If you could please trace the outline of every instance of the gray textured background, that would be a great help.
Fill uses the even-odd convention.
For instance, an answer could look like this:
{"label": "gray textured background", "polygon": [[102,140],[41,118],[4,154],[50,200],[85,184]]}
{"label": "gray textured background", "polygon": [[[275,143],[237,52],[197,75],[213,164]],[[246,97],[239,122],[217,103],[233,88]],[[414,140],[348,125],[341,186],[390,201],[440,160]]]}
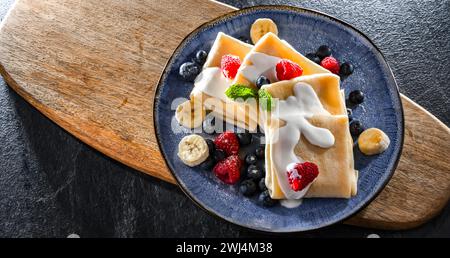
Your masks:
{"label": "gray textured background", "polygon": [[[74,138],[45,117],[23,100],[0,79],[0,237],[65,237],[73,232],[83,237],[186,237],[212,237],[261,236],[261,234],[237,227],[207,214],[191,202],[177,187],[149,177],[108,158]],[[335,16],[352,24],[368,35],[381,48],[393,70],[401,91],[434,114],[446,124],[450,124],[447,86],[450,80],[449,66],[450,62],[450,1],[346,1],[242,1],[224,0],[229,4],[242,7],[260,4],[288,4],[315,9]],[[423,237],[450,236],[450,204],[440,216],[421,227],[406,231],[382,231],[342,225],[336,225],[312,232],[294,234],[307,237],[322,236],[342,236],[365,237],[373,232],[383,237],[395,237],[416,236]],[[0,0],[0,18],[4,16],[14,0]]]}

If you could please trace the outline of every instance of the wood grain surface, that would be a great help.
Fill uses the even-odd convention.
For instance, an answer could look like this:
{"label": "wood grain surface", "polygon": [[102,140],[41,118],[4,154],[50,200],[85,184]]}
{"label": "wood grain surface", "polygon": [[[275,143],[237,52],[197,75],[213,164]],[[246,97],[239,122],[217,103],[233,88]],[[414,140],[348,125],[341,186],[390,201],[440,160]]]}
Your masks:
{"label": "wood grain surface", "polygon": [[[167,0],[151,1],[138,0],[134,1],[98,0],[75,1],[71,0],[18,0],[3,23],[0,32],[0,72],[11,87],[35,107],[60,126],[84,142],[105,154],[133,168],[170,182],[175,182],[164,162],[156,141],[152,119],[155,87],[167,61],[173,51],[187,34],[201,24],[228,12],[234,8],[215,2],[203,0],[171,1]],[[433,116],[407,98],[402,95],[406,124],[404,149],[397,171],[385,189],[369,206],[346,222],[355,225],[391,229],[409,228],[422,224],[437,214],[450,198],[450,161],[448,155],[450,151],[450,130]]]}

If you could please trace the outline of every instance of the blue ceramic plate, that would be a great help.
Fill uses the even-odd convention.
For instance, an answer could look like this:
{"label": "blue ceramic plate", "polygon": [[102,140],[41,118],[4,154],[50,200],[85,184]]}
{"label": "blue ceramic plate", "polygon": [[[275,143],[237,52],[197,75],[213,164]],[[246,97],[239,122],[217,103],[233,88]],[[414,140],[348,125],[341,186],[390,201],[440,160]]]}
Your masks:
{"label": "blue ceramic plate", "polygon": [[[388,65],[377,47],[364,35],[349,25],[330,16],[309,10],[282,6],[263,6],[239,10],[220,17],[199,27],[183,40],[169,61],[161,77],[155,98],[154,119],[159,145],[168,166],[184,192],[194,201],[209,212],[238,225],[261,231],[278,232],[296,232],[320,228],[343,220],[365,207],[383,188],[391,177],[396,167],[402,149],[404,125],[402,106],[396,82]],[[338,60],[351,62],[355,67],[355,72],[341,83],[347,94],[354,89],[360,89],[366,94],[365,102],[354,110],[354,117],[358,118],[367,127],[376,127],[381,129],[391,138],[391,144],[385,152],[379,155],[367,157],[361,154],[358,149],[354,147],[355,166],[359,171],[358,192],[355,197],[348,199],[325,198],[307,199],[299,207],[292,209],[285,208],[279,205],[271,208],[265,208],[258,204],[257,197],[249,198],[244,197],[239,193],[237,185],[229,186],[217,180],[212,172],[185,166],[177,157],[177,144],[190,131],[174,132],[170,129],[174,113],[173,100],[180,97],[188,98],[193,85],[182,80],[178,74],[179,67],[182,63],[192,59],[199,49],[209,50],[218,32],[223,32],[232,36],[249,38],[249,28],[257,18],[271,18],[277,24],[280,38],[285,39],[299,51],[304,54],[315,51],[322,44],[328,45],[334,50],[333,54]]]}

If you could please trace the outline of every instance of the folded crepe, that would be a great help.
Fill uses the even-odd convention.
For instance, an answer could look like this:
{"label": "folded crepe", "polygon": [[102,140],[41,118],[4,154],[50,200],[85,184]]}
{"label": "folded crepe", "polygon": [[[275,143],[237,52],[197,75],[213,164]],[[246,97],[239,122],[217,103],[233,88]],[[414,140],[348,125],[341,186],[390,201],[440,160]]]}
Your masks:
{"label": "folded crepe", "polygon": [[[354,169],[353,152],[353,144],[348,127],[348,119],[346,112],[345,103],[339,88],[339,76],[324,73],[307,76],[303,76],[287,81],[283,81],[263,86],[274,98],[285,100],[290,96],[294,96],[294,87],[311,87],[325,111],[314,114],[307,119],[311,125],[320,128],[328,129],[334,137],[334,145],[326,149],[313,144],[305,138],[305,133],[300,136],[294,148],[294,152],[301,160],[315,163],[319,169],[319,175],[306,191],[305,197],[327,197],[348,198],[355,195],[357,190],[357,173]],[[286,147],[278,137],[284,137],[278,133],[287,123],[281,119],[275,118],[269,113],[265,124],[266,144],[266,184],[273,199],[287,199],[286,195],[295,196],[295,192],[289,188],[285,165],[278,164],[280,159],[280,148]],[[290,135],[286,137],[294,137]]]}
{"label": "folded crepe", "polygon": [[[211,49],[207,59],[203,67],[202,73],[196,81],[195,86],[191,93],[191,102],[201,103],[207,110],[212,110],[215,115],[236,126],[247,129],[251,131],[255,131],[258,124],[263,125],[264,119],[260,117],[259,112],[258,103],[252,99],[245,101],[234,101],[228,98],[225,94],[226,89],[233,84],[238,83],[254,89],[256,89],[255,81],[261,75],[266,75],[267,71],[253,71],[253,73],[248,73],[249,67],[255,64],[262,59],[272,61],[265,64],[266,68],[274,75],[276,63],[281,59],[288,59],[298,64],[302,67],[304,75],[323,73],[330,73],[329,71],[318,65],[302,55],[284,40],[280,40],[274,33],[268,33],[261,38],[255,46],[250,45],[223,33],[219,32]],[[228,54],[237,56],[242,60],[242,64],[234,80],[230,81],[221,75],[220,64],[222,56]],[[268,76],[272,82],[276,82],[276,75]],[[207,83],[213,78],[215,83]],[[202,84],[202,77],[204,80]]]}
{"label": "folded crepe", "polygon": [[247,129],[251,131],[255,131],[257,127],[257,116],[250,116],[249,108],[247,103],[243,102],[233,101],[224,94],[228,87],[232,85],[233,81],[225,78],[220,69],[221,57],[228,54],[238,56],[242,61],[250,50],[253,46],[223,33],[219,32],[205,62],[202,72],[196,80],[195,86],[190,95],[192,101],[201,103],[207,109],[212,111],[214,115],[236,126]]}
{"label": "folded crepe", "polygon": [[244,84],[256,89],[255,81],[261,75],[258,72],[249,70],[246,74],[245,70],[250,66],[255,65],[255,63],[259,63],[259,70],[270,79],[271,83],[277,81],[274,75],[276,63],[281,59],[287,59],[299,65],[303,70],[302,75],[308,75],[326,73],[331,73],[331,72],[305,57],[297,51],[287,42],[278,38],[278,36],[270,32],[262,37],[248,53],[243,60],[240,68],[234,80],[234,83]]}
{"label": "folded crepe", "polygon": [[[356,194],[357,188],[357,173],[354,169],[352,139],[349,133],[345,102],[339,87],[339,77],[306,58],[285,41],[279,39],[274,33],[268,33],[259,40],[255,46],[250,45],[219,32],[215,41],[204,65],[202,73],[196,81],[195,87],[191,93],[191,100],[200,102],[217,116],[224,118],[229,123],[254,131],[258,123],[264,127],[266,142],[266,184],[273,199],[285,199],[293,196],[286,187],[287,182],[286,167],[279,166],[277,160],[281,156],[279,151],[282,146],[276,141],[280,131],[287,123],[281,119],[272,117],[270,112],[259,114],[260,110],[257,103],[234,101],[226,97],[225,92],[228,87],[235,83],[239,83],[251,88],[256,89],[255,81],[261,75],[268,77],[273,83],[262,87],[274,98],[284,100],[293,95],[297,84],[310,87],[317,97],[324,111],[308,117],[307,120],[311,126],[326,129],[334,136],[334,144],[328,148],[323,148],[311,143],[303,133],[299,136],[293,149],[294,153],[303,160],[315,163],[319,168],[319,175],[305,191],[305,197],[335,197],[348,198]],[[303,75],[288,81],[277,81],[275,70],[276,63],[281,59],[288,59],[300,65],[303,70]],[[220,69],[220,64],[222,56],[228,54],[238,56],[243,61],[234,80],[229,80],[222,76]],[[207,81],[215,81],[212,85]]]}
{"label": "folded crepe", "polygon": [[[278,38],[278,36],[270,32],[262,37],[246,55],[242,62],[242,64],[232,84],[239,84],[247,86],[254,89],[257,89],[256,82],[257,78],[264,74],[271,82],[277,82],[278,80],[276,76],[276,64],[282,59],[287,59],[298,64],[303,70],[303,75],[308,75],[326,73],[331,73],[329,71],[304,56],[297,51],[287,42]],[[258,118],[258,123],[263,126],[264,122],[264,117],[260,116],[258,106],[253,103],[247,107],[250,117]]]}

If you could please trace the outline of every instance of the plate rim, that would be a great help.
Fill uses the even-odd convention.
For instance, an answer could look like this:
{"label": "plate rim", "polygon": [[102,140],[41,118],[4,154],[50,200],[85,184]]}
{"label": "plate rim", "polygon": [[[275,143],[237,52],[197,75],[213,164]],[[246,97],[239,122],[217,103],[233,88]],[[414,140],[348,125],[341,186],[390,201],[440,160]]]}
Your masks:
{"label": "plate rim", "polygon": [[[234,225],[247,229],[261,233],[278,234],[285,234],[312,231],[342,222],[350,218],[364,209],[372,202],[376,199],[392,178],[400,160],[402,154],[404,142],[405,124],[403,105],[397,82],[390,66],[380,48],[364,33],[349,23],[326,13],[313,9],[308,8],[284,5],[261,5],[259,6],[254,6],[233,10],[201,24],[184,37],[175,49],[166,63],[156,86],[153,105],[153,119],[154,129],[158,147],[163,157],[165,163],[178,186],[187,197],[203,210],[214,217],[216,217]],[[159,126],[156,120],[158,113],[159,100],[162,83],[169,74],[167,67],[174,62],[174,58],[195,35],[203,29],[209,26],[213,26],[217,22],[243,14],[249,13],[260,10],[265,11],[273,11],[277,10],[286,11],[290,11],[298,13],[307,13],[327,18],[352,30],[365,39],[372,45],[374,50],[380,55],[382,60],[386,66],[388,71],[388,77],[391,77],[395,87],[395,93],[399,101],[399,105],[401,134],[399,140],[399,147],[398,154],[390,171],[385,180],[371,198],[369,199],[358,208],[339,219],[325,223],[313,228],[303,229],[283,230],[260,228],[253,227],[242,223],[238,223],[220,215],[208,207],[205,206],[199,201],[186,189],[184,185],[175,173],[173,168],[166,158],[167,155],[161,146]]]}

